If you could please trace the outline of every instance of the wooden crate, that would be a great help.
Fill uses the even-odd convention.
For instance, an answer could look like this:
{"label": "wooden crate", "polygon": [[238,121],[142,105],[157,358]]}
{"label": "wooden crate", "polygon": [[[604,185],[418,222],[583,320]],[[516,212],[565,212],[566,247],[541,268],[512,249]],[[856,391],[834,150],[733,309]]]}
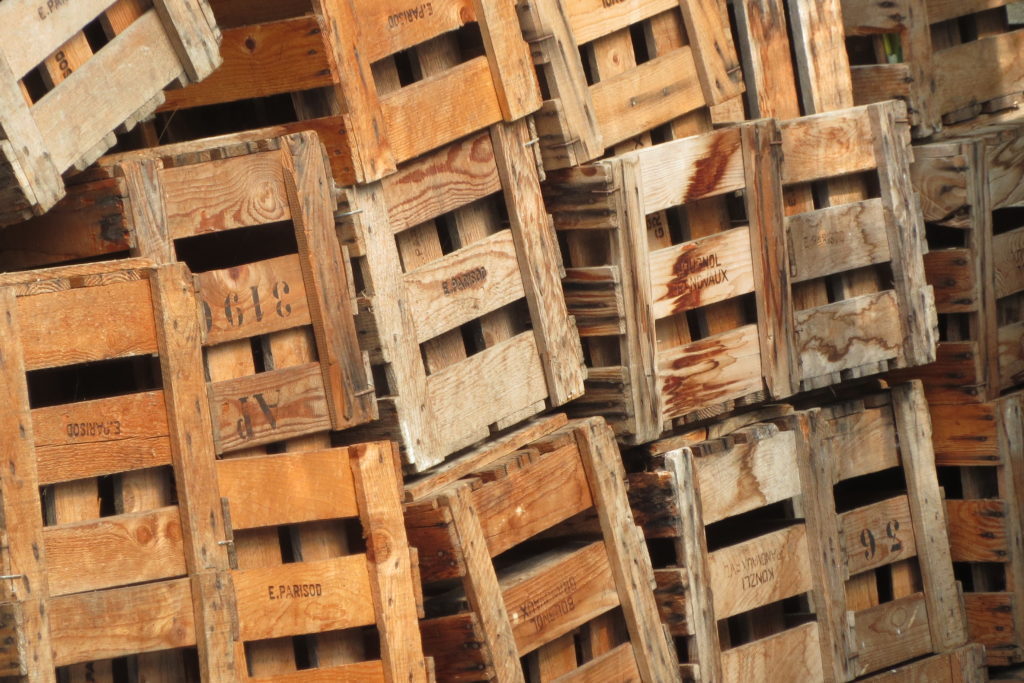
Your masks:
{"label": "wooden crate", "polygon": [[930,416],[919,381],[829,405],[810,411],[810,450],[813,466],[823,483],[825,503],[821,508],[824,526],[839,531],[829,542],[842,549],[838,567],[833,628],[842,657],[838,662],[840,673],[845,667],[845,680],[888,669],[926,655],[947,653],[968,642],[964,608],[953,573],[950,550],[952,539],[946,532],[942,494],[936,475]]}
{"label": "wooden crate", "polygon": [[109,250],[140,255],[161,263],[185,262],[193,270],[203,315],[202,328],[219,453],[362,424],[376,416],[369,362],[357,345],[349,257],[337,242],[333,217],[337,204],[322,147],[313,132],[247,141],[229,136],[105,157],[53,212],[0,233],[0,266],[17,267],[54,257],[88,258]]}
{"label": "wooden crate", "polygon": [[189,274],[182,266],[152,268],[134,260],[0,276],[0,298],[2,302],[0,412],[7,437],[0,483],[3,510],[2,561],[0,672],[29,681],[56,681],[55,669],[73,680],[111,681],[112,659],[123,658],[144,677],[167,676],[171,680],[227,680],[232,670],[231,618],[225,587],[217,578],[227,567],[212,445],[203,384],[195,306]]}
{"label": "wooden crate", "polygon": [[542,103],[527,44],[523,40],[512,3],[471,0],[438,0],[406,6],[362,0],[351,2],[249,3],[215,0],[211,4],[223,31],[224,66],[203,83],[168,93],[160,114],[141,143],[170,142],[284,123],[289,130],[316,130],[327,148],[337,183],[372,182],[394,172],[398,165],[497,122],[517,120],[536,110]]}
{"label": "wooden crate", "polygon": [[581,394],[583,369],[577,333],[560,294],[558,251],[542,199],[527,124],[522,122],[498,125],[402,166],[397,173],[375,184],[344,188],[347,204],[339,215],[343,237],[353,254],[358,286],[364,294],[359,298],[361,346],[369,351],[375,373],[380,421],[341,434],[348,441],[391,439],[400,442],[407,465],[417,472],[436,464],[449,455],[552,406],[560,405]]}
{"label": "wooden crate", "polygon": [[[423,682],[431,680],[429,662],[423,658],[418,622],[419,584],[415,551],[409,548],[403,523],[401,477],[397,448],[387,442],[343,448],[223,459],[216,462],[218,482],[228,525],[232,564],[228,582],[233,588],[237,619],[236,667],[239,681],[338,681]],[[308,549],[317,527],[340,526],[353,517],[361,523],[366,550],[358,553],[342,544]],[[305,650],[314,666],[268,670],[267,651],[247,646],[255,641],[284,644],[293,638],[296,651]],[[253,553],[253,543],[277,534],[290,537],[287,550],[277,558]],[[375,647],[341,653],[337,645],[361,639],[376,639]],[[376,625],[376,636],[356,632]]]}
{"label": "wooden crate", "polygon": [[1017,392],[990,402],[930,406],[934,432],[935,460],[946,495],[946,515],[954,569],[962,585],[970,640],[985,644],[989,666],[1004,666],[1024,661],[1024,609],[1019,592],[1024,584],[1024,539],[1022,535],[1021,504],[1022,477],[1024,473],[1024,392]]}
{"label": "wooden crate", "polygon": [[1006,6],[1012,4],[1009,0],[958,3],[941,0],[905,0],[892,4],[872,2],[868,0],[841,0],[845,33],[849,40],[852,78],[855,100],[861,104],[897,97],[906,100],[916,136],[927,137],[938,131],[943,124],[974,117],[982,112],[1014,107],[1024,87],[1024,68],[1015,57],[1024,49],[1024,32],[1009,23]]}
{"label": "wooden crate", "polygon": [[0,140],[0,225],[10,224],[47,211],[63,194],[62,173],[72,168],[85,168],[114,143],[114,129],[132,126],[153,112],[163,99],[162,89],[170,83],[183,84],[204,79],[220,64],[219,33],[206,0],[128,0],[91,2],[87,5],[23,0],[4,0],[0,10]]}
{"label": "wooden crate", "polygon": [[823,564],[837,552],[826,542],[827,528],[817,511],[819,494],[808,457],[807,419],[772,409],[778,423],[760,421],[762,414],[738,422],[730,420],[693,434],[679,435],[645,446],[639,470],[629,475],[629,495],[635,517],[644,531],[655,567],[659,610],[685,656],[683,679],[697,681],[773,681],[834,680],[835,639],[830,612],[835,606]]}
{"label": "wooden crate", "polygon": [[936,363],[902,374],[922,378],[931,403],[944,404],[995,400],[999,395],[1024,384],[1024,269],[1024,212],[1018,205],[1024,197],[1021,166],[1024,160],[1024,123],[991,123],[964,136],[915,147],[914,184],[921,197],[929,249],[925,259],[926,277],[935,290],[940,339]]}
{"label": "wooden crate", "polygon": [[[406,523],[410,541],[419,551],[428,618],[421,623],[426,653],[434,657],[439,681],[643,680],[651,683],[675,679],[677,659],[655,609],[651,566],[639,532],[630,515],[619,453],[611,431],[600,417],[566,422],[563,415],[533,422],[518,433],[444,465],[438,472],[407,485]],[[561,534],[560,522],[589,510],[598,516],[597,530],[590,535]]]}
{"label": "wooden crate", "polygon": [[677,3],[672,0],[627,0],[623,2],[540,0],[516,4],[524,34],[531,45],[545,99],[536,117],[541,152],[546,168],[562,168],[590,161],[640,135],[679,137],[670,131],[657,130],[697,110],[738,98],[744,88],[724,3],[711,1]]}
{"label": "wooden crate", "polygon": [[[551,171],[545,191],[569,266],[563,283],[570,312],[575,316],[589,360],[586,393],[573,410],[606,416],[622,439],[635,443],[650,441],[672,425],[712,416],[732,408],[896,367],[917,365],[934,359],[934,305],[923,275],[921,222],[907,178],[906,128],[896,102],[776,123],[766,120],[666,143],[575,169]],[[853,173],[867,173],[881,189],[874,197],[785,217],[782,191]],[[823,295],[835,274],[879,267],[889,270],[887,282],[855,296],[834,287],[832,299]],[[744,196],[734,207],[734,222],[704,211],[707,201],[739,192]],[[805,296],[810,286],[820,288],[822,296]]]}
{"label": "wooden crate", "polygon": [[[984,664],[985,648],[978,643],[971,643],[949,653],[931,656],[908,665],[898,667],[883,673],[863,679],[872,683],[983,683],[988,681],[989,677]],[[1002,679],[993,676],[993,681]]]}

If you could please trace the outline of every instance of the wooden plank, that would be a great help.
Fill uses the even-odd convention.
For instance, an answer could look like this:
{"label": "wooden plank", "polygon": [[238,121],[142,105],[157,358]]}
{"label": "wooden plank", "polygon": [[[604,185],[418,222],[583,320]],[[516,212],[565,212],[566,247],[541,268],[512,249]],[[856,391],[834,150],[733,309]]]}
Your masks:
{"label": "wooden plank", "polygon": [[382,657],[388,680],[404,680],[413,683],[424,683],[431,678],[428,662],[424,659],[417,616],[418,610],[419,577],[413,565],[415,556],[409,554],[401,504],[402,495],[399,451],[394,443],[356,446],[352,463],[356,494],[364,529],[368,529],[366,557],[374,610],[380,635]]}
{"label": "wooden plank", "polygon": [[562,448],[534,462],[530,466],[516,470],[499,480],[493,481],[473,492],[472,497],[488,552],[495,557],[528,539],[593,506],[593,502],[586,478],[586,472],[570,448]]}
{"label": "wooden plank", "polygon": [[944,651],[964,643],[966,638],[966,627],[953,573],[941,495],[934,466],[935,458],[932,443],[931,420],[920,383],[913,382],[896,386],[892,390],[893,408],[900,440],[901,457],[910,501],[914,535],[916,539],[922,582],[925,591],[932,645],[937,651]]}
{"label": "wooden plank", "polygon": [[19,519],[21,523],[4,525],[4,548],[0,556],[4,574],[24,574],[23,580],[5,582],[2,594],[5,601],[20,601],[25,603],[22,626],[24,632],[38,634],[13,652],[3,652],[3,669],[28,674],[30,665],[40,672],[40,681],[55,682],[48,610],[42,609],[46,596],[45,557],[39,487],[33,454],[33,424],[31,419],[16,300],[11,288],[0,289],[0,413],[0,427],[9,435],[1,457],[3,466],[0,470],[0,503],[5,520]]}
{"label": "wooden plank", "polygon": [[1010,388],[1020,384],[1024,378],[1024,321],[999,327],[997,333],[999,374],[997,379],[998,383],[998,389]]}
{"label": "wooden plank", "polygon": [[[82,140],[102,140],[111,130],[125,121],[149,102],[154,93],[180,75],[181,67],[155,10],[151,10],[141,17],[70,77],[37,103],[33,109],[34,117],[56,167],[65,169],[76,163],[82,156]],[[72,109],[91,112],[90,116],[68,119],[63,113]],[[143,60],[131,57],[143,51],[150,58]],[[114,98],[107,96],[111,92],[120,92],[121,96]]]}
{"label": "wooden plank", "polygon": [[903,559],[915,557],[917,553],[916,539],[913,531],[909,501],[906,496],[898,496],[851,510],[840,515],[841,531],[846,550],[845,559],[846,578],[868,570],[891,564]]}
{"label": "wooden plank", "polygon": [[738,128],[725,128],[706,135],[666,143],[623,155],[618,158],[637,158],[639,167],[639,185],[643,190],[642,203],[646,214],[654,213],[701,199],[741,190],[745,187],[744,167]]}
{"label": "wooden plank", "polygon": [[513,683],[525,681],[521,668],[509,614],[502,596],[494,565],[488,552],[479,520],[473,509],[468,486],[455,484],[439,500],[450,508],[459,543],[466,563],[466,575],[463,583],[472,611],[476,617],[490,656],[490,660],[497,679]]}
{"label": "wooden plank", "polygon": [[[232,528],[236,530],[353,517],[358,514],[352,474],[345,451],[323,450],[298,454],[253,456],[242,459],[217,460],[217,472],[220,495],[229,502]],[[279,495],[282,487],[286,487],[287,495]]]}
{"label": "wooden plank", "polygon": [[720,620],[811,590],[812,580],[807,548],[806,526],[796,525],[712,552],[708,559],[715,617]]}
{"label": "wooden plank", "polygon": [[213,433],[208,405],[204,392],[205,379],[195,298],[188,269],[181,264],[156,270],[153,279],[153,298],[160,352],[160,368],[171,436],[171,451],[186,563],[195,597],[192,615],[196,626],[201,673],[212,679],[234,675],[233,628],[230,615],[230,589],[219,573],[228,568],[227,552],[221,543],[224,526],[220,502],[217,492],[214,449],[211,440],[202,436]]}
{"label": "wooden plank", "polygon": [[204,346],[208,346],[271,333],[311,323],[306,291],[298,256],[290,254],[225,269],[196,273],[196,283],[205,323],[205,335]]}
{"label": "wooden plank", "polygon": [[283,440],[318,431],[327,431],[332,427],[319,363],[311,362],[210,384],[210,407],[213,418],[218,452],[222,453]]}
{"label": "wooden plank", "polygon": [[1013,614],[1015,610],[1015,594],[1006,592],[990,593],[971,592],[964,594],[964,607],[967,617],[969,636],[971,641],[985,645],[993,655],[1001,646],[1015,644],[1017,637],[1013,622]]}
{"label": "wooden plank", "polygon": [[[430,78],[415,82],[381,98],[382,117],[396,158],[402,160],[411,159],[502,120],[502,112],[493,83],[488,60],[482,57],[477,57],[439,73]],[[425,126],[421,114],[425,111],[431,111],[430,126]]]}
{"label": "wooden plank", "polygon": [[502,596],[510,619],[518,653],[522,656],[567,633],[599,615],[616,607],[619,602],[604,542],[595,542],[577,550],[569,547],[543,554],[512,567],[500,579],[503,591]]}
{"label": "wooden plank", "polygon": [[1002,457],[998,450],[995,409],[994,404],[929,405],[933,429],[933,438],[936,461],[941,465],[968,464],[978,462],[995,465],[1003,462]]}
{"label": "wooden plank", "polygon": [[983,102],[1003,95],[1017,93],[1024,89],[1024,67],[1020,56],[1024,48],[1024,31],[1016,30],[1008,33],[1002,33],[934,52],[931,57],[936,80],[935,107],[943,114],[977,102]]}
{"label": "wooden plank", "polygon": [[383,664],[379,659],[374,661],[357,662],[335,666],[324,666],[314,669],[306,669],[294,672],[276,674],[270,677],[258,676],[242,679],[254,683],[384,683],[388,680],[385,676]]}
{"label": "wooden plank", "polygon": [[787,217],[786,226],[790,251],[791,282],[800,282],[858,268],[888,262],[891,257],[884,227],[885,223],[882,199],[875,198]]}
{"label": "wooden plank", "polygon": [[697,70],[703,91],[706,95],[708,104],[718,104],[741,94],[745,88],[739,62],[733,42],[727,14],[719,4],[713,0],[679,2],[686,25],[686,33],[693,46]]}
{"label": "wooden plank", "polygon": [[899,325],[900,311],[895,292],[889,290],[874,294],[869,294],[798,312],[794,315],[796,336],[801,365],[801,378],[805,380],[839,370],[892,359],[899,354],[903,336]]}
{"label": "wooden plank", "polygon": [[563,286],[568,312],[574,317],[581,337],[598,336],[611,336],[625,333],[625,317],[621,277],[618,266],[596,266],[580,268],[567,268]]}
{"label": "wooden plank", "polygon": [[934,651],[929,628],[929,621],[924,594],[916,593],[912,595],[855,612],[854,623],[855,641],[858,645],[856,664],[857,676],[869,673],[904,662]]}
{"label": "wooden plank", "polygon": [[978,499],[974,500],[945,500],[945,511],[948,527],[951,558],[953,562],[988,562],[995,563],[1006,562],[1009,556],[1006,514],[1007,506],[1004,501],[997,499]]}
{"label": "wooden plank", "polygon": [[752,254],[754,281],[760,285],[755,288],[755,305],[757,313],[762,375],[769,394],[777,398],[790,395],[799,388],[798,355],[790,340],[794,338],[793,312],[794,304],[787,275],[795,257],[786,248],[784,195],[778,179],[782,173],[782,158],[779,153],[780,132],[773,123],[762,122],[742,127],[741,133],[747,194],[746,208],[750,225],[750,250]]}
{"label": "wooden plank", "polygon": [[596,83],[589,89],[605,145],[613,145],[706,105],[705,96],[701,90],[693,55],[689,47],[683,47]]}
{"label": "wooden plank", "polygon": [[878,162],[872,143],[873,135],[870,119],[856,109],[791,119],[780,123],[782,136],[783,172],[782,181],[786,186],[874,169]]}
{"label": "wooden plank", "polygon": [[994,294],[996,298],[1002,298],[1024,290],[1024,229],[1018,229],[992,236],[992,251],[994,258],[993,268],[995,279]]}
{"label": "wooden plank", "polygon": [[923,255],[927,282],[934,289],[937,313],[968,313],[978,310],[981,304],[981,287],[976,274],[977,268],[971,251],[967,249],[952,248],[948,249],[931,250]]}
{"label": "wooden plank", "polygon": [[585,44],[650,18],[659,13],[671,10],[678,6],[676,0],[627,0],[623,2],[605,5],[601,0],[567,0],[564,4],[575,39],[581,45]]}
{"label": "wooden plank", "polygon": [[165,102],[157,111],[170,111],[321,87],[331,86],[334,81],[320,21],[314,16],[303,16],[283,20],[224,30],[221,44],[222,64],[210,77],[181,89],[167,91]]}
{"label": "wooden plank", "polygon": [[550,403],[555,407],[583,394],[584,367],[578,334],[568,315],[563,297],[551,295],[559,291],[562,272],[555,235],[541,194],[538,175],[532,154],[527,146],[531,136],[526,121],[510,124],[500,124],[491,129],[496,162],[505,192],[505,203],[514,239],[537,348],[543,360],[542,364]]}
{"label": "wooden plank", "polygon": [[199,81],[209,76],[222,62],[219,47],[221,33],[215,22],[212,11],[206,2],[184,3],[177,0],[154,0],[154,6],[165,26],[169,37],[184,71],[190,80]]}
{"label": "wooden plank", "polygon": [[706,525],[800,495],[801,485],[797,469],[795,434],[791,431],[775,431],[769,435],[742,443],[736,443],[733,447],[716,454],[695,458],[694,466],[701,492],[703,521]]}
{"label": "wooden plank", "polygon": [[294,225],[303,285],[306,292],[318,357],[333,428],[339,430],[377,418],[372,382],[360,351],[355,329],[350,267],[337,239],[334,216],[337,200],[326,164],[324,149],[315,136],[308,134],[285,137],[284,143],[289,154],[284,159],[289,172],[285,177],[286,192]]}
{"label": "wooden plank", "polygon": [[373,63],[451,31],[457,30],[466,24],[477,20],[477,10],[472,0],[459,0],[436,5],[411,7],[401,0],[385,0],[381,2],[370,2],[358,1],[358,17],[366,36],[370,34],[374,38],[361,46],[366,52],[366,61]]}
{"label": "wooden plank", "polygon": [[238,615],[239,638],[246,641],[323,632],[373,624],[375,617],[365,555],[351,555],[327,560],[299,562],[270,567],[236,570],[232,572]]}
{"label": "wooden plank", "polygon": [[[166,410],[163,390],[149,391],[32,409],[35,447],[114,441],[132,438],[166,436],[168,432]],[[47,478],[40,474],[41,482],[54,483]]]}
{"label": "wooden plank", "polygon": [[54,663],[59,666],[168,649],[194,646],[196,642],[196,625],[193,618],[192,593],[187,578],[136,586],[84,593],[54,598],[48,602]]}
{"label": "wooden plank", "polygon": [[515,7],[510,3],[492,3],[474,0],[475,12],[503,119],[507,121],[514,121],[534,112],[541,106],[541,94],[528,43],[523,38]]}
{"label": "wooden plank", "polygon": [[[186,574],[178,509],[176,505],[145,512],[119,515],[93,520],[47,527],[43,534],[47,555],[47,580],[50,595],[60,595],[179,576]],[[113,557],[119,558],[115,564],[108,561]]]}
{"label": "wooden plank", "polygon": [[404,277],[411,308],[417,312],[417,342],[422,343],[523,297],[524,293],[512,232],[503,230],[470,245],[407,272]]}
{"label": "wooden plank", "polygon": [[772,636],[726,650],[721,654],[722,682],[739,683],[750,680],[779,682],[802,680],[823,680],[824,675],[819,652],[819,625],[813,621]]}
{"label": "wooden plank", "polygon": [[64,444],[36,447],[36,453],[40,485],[51,484],[163,466],[172,464],[170,440],[165,436],[155,437],[132,437],[111,441],[101,441],[79,444]]}
{"label": "wooden plank", "polygon": [[[24,360],[27,370],[61,366],[130,356],[152,354],[158,350],[150,299],[150,282],[144,279],[108,285],[102,288],[84,287],[67,291],[19,298],[17,304],[25,353]],[[98,323],[109,320],[119,320],[117,327]],[[81,335],[82,330],[91,330],[89,335]],[[73,333],[75,341],[68,339]]]}
{"label": "wooden plank", "polygon": [[604,654],[553,680],[553,683],[600,683],[604,681],[625,681],[640,680],[632,645],[624,643]]}
{"label": "wooden plank", "polygon": [[659,392],[664,402],[664,418],[681,417],[693,411],[761,391],[764,385],[757,325],[746,325],[734,330],[705,338],[682,347],[657,352]]}
{"label": "wooden plank", "polygon": [[623,481],[625,474],[612,431],[601,418],[591,418],[575,431],[606,546],[618,596],[637,660],[642,679],[653,681],[668,680],[676,675],[678,663],[670,638],[659,618],[653,591],[655,584],[649,557],[645,550],[643,537],[633,522]]}
{"label": "wooden plank", "polygon": [[680,519],[679,526],[681,533],[675,547],[676,555],[682,565],[686,567],[690,591],[687,597],[690,607],[693,641],[703,674],[714,680],[722,680],[723,661],[718,654],[721,650],[717,620],[713,607],[707,541],[702,514],[702,498],[698,487],[693,454],[683,449],[665,454],[666,468],[674,482]]}
{"label": "wooden plank", "polygon": [[174,240],[194,235],[289,220],[291,217],[284,185],[284,172],[278,152],[264,152],[161,169],[159,174],[163,192],[168,230]]}
{"label": "wooden plank", "polygon": [[403,165],[397,173],[384,179],[382,185],[391,227],[395,234],[501,190],[502,184],[494,158],[494,151],[489,134],[481,133],[449,145],[442,149]]}
{"label": "wooden plank", "polygon": [[661,319],[674,314],[738,296],[754,291],[753,263],[749,229],[742,227],[653,251],[649,255],[653,304],[652,313],[655,319]]}

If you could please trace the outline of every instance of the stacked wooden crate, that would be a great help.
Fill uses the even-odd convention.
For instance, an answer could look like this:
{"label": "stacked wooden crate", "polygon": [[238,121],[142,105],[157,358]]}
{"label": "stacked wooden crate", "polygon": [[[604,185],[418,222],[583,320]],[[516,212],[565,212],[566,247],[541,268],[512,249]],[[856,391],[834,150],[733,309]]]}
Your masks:
{"label": "stacked wooden crate", "polygon": [[1013,680],[1022,661],[1024,368],[1019,206],[1024,124],[1006,110],[1024,86],[1014,54],[1020,34],[1004,3],[927,0],[433,0],[413,6],[358,0],[96,2],[87,7],[0,0],[0,96],[0,272],[0,415],[12,439],[0,472],[0,674],[32,681],[671,681],[952,681]]}

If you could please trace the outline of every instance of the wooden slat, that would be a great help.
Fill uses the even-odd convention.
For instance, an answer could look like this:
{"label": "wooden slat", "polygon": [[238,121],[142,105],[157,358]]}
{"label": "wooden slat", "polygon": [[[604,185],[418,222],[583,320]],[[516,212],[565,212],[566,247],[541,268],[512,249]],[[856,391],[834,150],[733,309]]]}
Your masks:
{"label": "wooden slat", "polygon": [[531,55],[531,47],[523,38],[516,7],[507,3],[492,3],[476,0],[475,7],[480,32],[503,119],[507,121],[518,120],[534,112],[541,106],[542,98]]}
{"label": "wooden slat", "polygon": [[934,405],[929,406],[933,427],[934,448],[937,463],[941,465],[952,465],[982,463],[995,465],[1003,463],[998,448],[995,406],[989,402],[984,404]]}
{"label": "wooden slat", "polygon": [[568,14],[575,39],[581,45],[647,19],[659,13],[674,9],[679,6],[677,0],[628,0],[616,3],[606,3],[601,0],[570,0],[565,3],[565,10]]}
{"label": "wooden slat", "polygon": [[999,369],[998,384],[998,389],[1010,388],[1021,384],[1024,379],[1024,322],[1012,323],[998,328],[998,365]]}
{"label": "wooden slat", "polygon": [[969,249],[948,249],[932,250],[923,256],[928,285],[933,286],[937,313],[969,313],[977,310],[982,306],[980,284],[977,280],[975,264],[973,254]]}
{"label": "wooden slat", "polygon": [[696,458],[694,462],[703,505],[702,516],[706,525],[797,496],[800,491],[800,481],[796,463],[795,435],[790,431],[774,433],[770,438],[762,438],[738,444],[722,453]]}
{"label": "wooden slat", "polygon": [[917,552],[916,541],[911,519],[910,506],[906,496],[898,496],[840,514],[841,531],[846,550],[845,565],[847,577],[915,556]]}
{"label": "wooden slat", "polygon": [[32,409],[35,447],[116,441],[123,439],[166,436],[168,432],[166,410],[163,390],[144,392]]}
{"label": "wooden slat", "polygon": [[568,518],[591,507],[593,503],[582,465],[571,449],[565,448],[553,452],[527,467],[520,469],[473,492],[472,497],[489,554],[496,556]]}
{"label": "wooden slat", "polygon": [[632,645],[625,643],[616,647],[608,652],[553,680],[553,683],[600,683],[604,681],[616,681],[639,680],[639,674]]}
{"label": "wooden slat", "polygon": [[737,329],[702,339],[685,346],[658,352],[658,373],[659,389],[664,401],[664,417],[669,418],[682,416],[696,410],[761,391],[764,387],[757,325],[746,325]]}
{"label": "wooden slat", "polygon": [[309,324],[311,320],[306,291],[298,256],[286,255],[262,261],[244,264],[227,269],[203,272],[196,275],[197,287],[206,325],[204,345],[208,346],[266,334]]}
{"label": "wooden slat", "polygon": [[712,552],[709,557],[710,578],[716,618],[720,620],[811,590],[812,579],[807,547],[806,526],[796,525]]}
{"label": "wooden slat", "polygon": [[284,185],[284,172],[278,152],[265,152],[162,169],[159,174],[163,190],[168,229],[171,237],[177,239],[194,235],[287,220],[291,218]]}
{"label": "wooden slat", "polygon": [[329,86],[334,82],[320,21],[314,15],[224,30],[221,44],[222,64],[209,78],[185,88],[167,91],[165,103],[157,111],[168,111]]}
{"label": "wooden slat", "polygon": [[[533,333],[524,332],[427,377],[426,399],[432,405],[436,427],[452,443],[477,429],[490,425],[505,414],[515,413],[548,396],[544,372]],[[487,396],[487,400],[468,405],[463,398],[468,395]]]}
{"label": "wooden slat", "polygon": [[43,535],[47,556],[47,579],[50,595],[60,595],[180,576],[186,573],[179,516],[177,505],[150,511],[104,517],[98,520],[73,523],[46,528]]}
{"label": "wooden slat", "polygon": [[[382,115],[395,157],[401,160],[411,159],[501,120],[502,114],[487,59],[478,57],[447,70],[433,77],[419,81],[381,98]],[[426,111],[431,111],[430,123],[426,126],[421,114]]]}
{"label": "wooden slat", "polygon": [[416,555],[410,552],[403,519],[400,459],[397,445],[393,443],[356,446],[352,464],[357,499],[363,527],[367,534],[367,561],[373,604],[380,640],[382,657],[388,680],[403,680],[412,683],[425,683],[433,678],[428,671],[429,663],[424,659],[417,615],[422,610],[418,575],[414,566]]}
{"label": "wooden slat", "polygon": [[869,294],[797,312],[795,316],[795,327],[803,380],[841,370],[891,359],[899,354],[902,338],[898,303],[894,292],[888,290],[875,294]]}
{"label": "wooden slat", "polygon": [[854,618],[855,641],[859,644],[855,667],[858,676],[910,660],[933,651],[933,647],[929,630],[929,621],[924,597],[920,592],[909,596],[856,612]]}
{"label": "wooden slat", "polygon": [[955,562],[990,562],[995,563],[1006,562],[1010,553],[1007,535],[1007,507],[1004,501],[996,499],[988,500],[945,500],[945,511],[948,528],[951,558]]}
{"label": "wooden slat", "polygon": [[480,134],[460,141],[402,166],[397,173],[383,180],[382,184],[391,229],[397,233],[499,191],[502,185],[494,161],[494,151],[488,134]]}
{"label": "wooden slat", "polygon": [[940,112],[947,113],[976,102],[983,102],[1003,95],[1017,93],[1024,89],[1024,68],[1020,56],[1024,51],[1024,31],[1015,30],[936,51],[931,56],[936,80],[935,105]]}
{"label": "wooden slat", "polygon": [[317,431],[328,431],[331,425],[321,370],[319,363],[307,363],[210,384],[210,402],[219,453],[283,440]]}
{"label": "wooden slat", "polygon": [[992,236],[992,251],[994,259],[993,267],[995,279],[994,294],[996,298],[1002,298],[1024,290],[1024,229],[1018,229]]}
{"label": "wooden slat", "polygon": [[[114,284],[101,288],[87,287],[61,292],[19,298],[17,304],[22,330],[26,369],[30,370],[138,355],[152,354],[157,351],[156,333],[154,325],[149,281],[144,279]],[[105,323],[110,320],[118,320],[116,327]]]}
{"label": "wooden slat", "polygon": [[406,49],[410,48],[477,20],[474,3],[470,0],[465,0],[418,6],[411,6],[402,0],[385,0],[381,2],[356,2],[359,20],[365,35],[374,37],[363,46],[366,52],[365,58],[370,62],[375,62]]}
{"label": "wooden slat", "polygon": [[606,548],[603,542],[595,542],[575,551],[570,548],[550,552],[511,568],[501,579],[502,595],[511,622],[517,650],[521,656],[530,652],[617,606],[619,602]]}
{"label": "wooden slat", "polygon": [[240,639],[247,641],[323,632],[372,624],[375,618],[365,555],[351,555],[328,560],[292,563],[271,567],[236,570],[231,573],[236,596]]}
{"label": "wooden slat", "polygon": [[743,189],[745,182],[739,132],[736,128],[726,128],[707,135],[666,143],[622,156],[626,159],[634,155],[639,159],[640,185],[643,189],[642,201],[645,213],[650,214],[697,200]]}
{"label": "wooden slat", "polygon": [[357,515],[354,483],[346,452],[342,450],[326,450],[283,455],[264,455],[217,461],[217,471],[220,494],[229,504],[232,528],[236,530],[352,517]]}
{"label": "wooden slat", "polygon": [[523,297],[524,292],[511,231],[504,230],[408,272],[404,276],[410,306],[417,314],[417,342],[422,343]]}
{"label": "wooden slat", "polygon": [[706,101],[701,89],[691,49],[687,46],[655,58],[650,61],[593,85],[590,92],[597,117],[601,124],[601,132],[605,144],[611,146],[705,105]]}
{"label": "wooden slat", "polygon": [[196,629],[193,617],[192,594],[188,579],[177,579],[138,586],[86,593],[55,598],[48,602],[54,663],[58,666],[168,649],[192,646],[196,644]]}
{"label": "wooden slat", "polygon": [[813,621],[769,637],[753,641],[724,651],[721,656],[722,682],[741,683],[754,680],[774,682],[824,680],[819,647],[819,625]]}
{"label": "wooden slat", "polygon": [[786,226],[790,248],[791,282],[799,282],[889,261],[891,257],[884,227],[884,211],[881,199],[875,198],[787,217]]}
{"label": "wooden slat", "polygon": [[654,305],[651,314],[658,319],[755,291],[749,228],[738,228],[651,252],[650,261],[652,294]]}
{"label": "wooden slat", "polygon": [[780,124],[782,132],[782,150],[784,161],[782,182],[787,185],[800,183],[859,172],[875,168],[878,163],[872,145],[872,132],[869,118],[864,114],[864,110],[853,109],[835,113],[823,114],[788,120]]}
{"label": "wooden slat", "polygon": [[568,316],[562,296],[552,296],[552,292],[561,292],[560,281],[563,274],[557,243],[540,187],[540,179],[534,156],[528,147],[532,134],[526,120],[496,125],[491,130],[496,163],[504,192],[505,206],[514,240],[536,346],[541,356],[548,397],[551,405],[561,405],[583,394],[584,368],[578,333]]}

